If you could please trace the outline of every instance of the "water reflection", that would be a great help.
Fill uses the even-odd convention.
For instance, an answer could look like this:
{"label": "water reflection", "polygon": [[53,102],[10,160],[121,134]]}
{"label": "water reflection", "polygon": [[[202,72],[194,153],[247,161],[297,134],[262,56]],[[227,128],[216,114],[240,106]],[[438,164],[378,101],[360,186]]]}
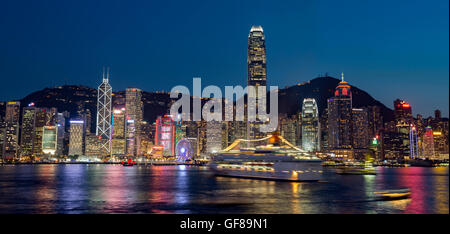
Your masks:
{"label": "water reflection", "polygon": [[58,176],[58,187],[57,191],[59,203],[58,204],[58,211],[63,209],[67,211],[67,213],[83,213],[83,208],[88,200],[86,188],[85,184],[86,176],[85,165],[81,165],[63,165],[59,167]]}
{"label": "water reflection", "polygon": [[[448,203],[449,199],[448,194],[448,168],[406,167],[408,168],[379,168],[379,174],[376,179],[376,186],[378,190],[389,189],[409,188],[411,191],[411,198],[399,201],[379,202],[379,213],[385,213],[392,209],[396,213],[406,213],[410,214],[423,213],[448,213]],[[431,204],[436,204],[432,206]]]}
{"label": "water reflection", "polygon": [[171,191],[168,189],[173,186],[173,180],[169,179],[169,175],[170,171],[165,169],[165,167],[161,166],[153,166],[152,168],[151,166],[152,174],[149,182],[150,184],[150,188],[148,192],[149,194],[149,201],[153,203],[168,203],[172,201],[173,197]]}
{"label": "water reflection", "polygon": [[301,212],[300,200],[299,191],[300,190],[302,189],[301,185],[303,184],[298,182],[297,182],[293,182],[291,183],[292,189],[292,213],[296,214],[300,214]]}
{"label": "water reflection", "polygon": [[37,168],[37,187],[35,191],[36,192],[35,197],[36,201],[34,205],[34,208],[37,213],[55,213],[55,204],[54,200],[56,199],[56,181],[55,176],[56,178],[57,165],[43,165]]}
{"label": "water reflection", "polygon": [[189,178],[187,174],[187,170],[185,165],[179,165],[178,168],[176,178],[176,184],[175,199],[175,203],[183,205],[183,204],[187,204],[189,201],[188,188],[189,190]]}
{"label": "water reflection", "polygon": [[383,201],[384,204],[385,202],[385,206],[389,206],[392,209],[403,211],[405,211],[410,203],[411,203],[412,199],[410,198],[408,199],[395,200],[389,201]]}
{"label": "water reflection", "polygon": [[376,176],[374,175],[362,175],[364,184],[364,190],[366,198],[370,199],[371,198],[373,197],[374,190],[375,186]]}
{"label": "water reflection", "polygon": [[98,185],[101,196],[97,201],[99,205],[103,207],[102,212],[107,213],[115,212],[116,213],[125,213],[129,210],[135,210],[136,194],[137,190],[136,185],[136,174],[137,172],[135,168],[125,167],[118,165],[111,165],[108,167],[104,168],[104,172],[102,178],[97,181],[101,182],[95,186],[97,187]]}
{"label": "water reflection", "polygon": [[434,196],[435,200],[434,205],[434,211],[436,211],[436,213],[447,214],[449,213],[449,194],[448,185],[447,187],[441,186],[445,184],[449,185],[448,184],[448,168],[442,167],[432,169],[440,176],[438,176],[433,180],[433,184],[436,191]]}
{"label": "water reflection", "polygon": [[[336,175],[333,170],[324,170],[324,182],[316,183],[297,183],[274,181],[245,179],[213,176],[206,167],[166,166],[144,166],[124,167],[120,165],[80,165],[36,165],[0,166],[0,213],[308,213],[448,213],[448,168],[378,168],[377,176],[348,176]],[[404,188],[409,187],[412,193],[411,199],[392,201],[377,201],[372,193],[379,190]]]}
{"label": "water reflection", "polygon": [[423,213],[427,213],[423,202],[425,198],[424,195],[424,190],[426,190],[428,186],[424,182],[424,178],[420,175],[424,174],[424,169],[426,168],[420,167],[412,167],[410,168],[400,168],[403,170],[399,170],[398,181],[398,186],[403,187],[410,188],[411,192],[411,203],[409,203],[405,210],[405,213],[416,213],[418,214]]}

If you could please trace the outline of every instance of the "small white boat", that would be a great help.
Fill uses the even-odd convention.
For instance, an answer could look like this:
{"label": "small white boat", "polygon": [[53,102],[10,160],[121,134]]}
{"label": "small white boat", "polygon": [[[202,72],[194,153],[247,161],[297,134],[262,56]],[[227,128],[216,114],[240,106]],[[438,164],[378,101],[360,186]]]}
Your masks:
{"label": "small white boat", "polygon": [[336,172],[337,174],[348,175],[375,175],[377,174],[376,169],[373,165],[372,161],[368,160],[366,160],[364,164],[360,167],[343,167],[337,168]]}
{"label": "small white boat", "polygon": [[409,188],[403,188],[405,189],[386,190],[375,192],[376,197],[381,200],[392,200],[405,199],[410,197],[411,196],[411,192]]}
{"label": "small white boat", "polygon": [[376,175],[376,169],[374,168],[357,168],[347,167],[344,167],[336,169],[336,173],[338,174],[345,175]]}

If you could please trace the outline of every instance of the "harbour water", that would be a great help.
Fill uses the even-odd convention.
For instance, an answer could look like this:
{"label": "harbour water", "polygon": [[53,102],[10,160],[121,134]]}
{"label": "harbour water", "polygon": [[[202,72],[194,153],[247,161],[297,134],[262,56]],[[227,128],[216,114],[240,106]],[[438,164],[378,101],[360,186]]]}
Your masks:
{"label": "harbour water", "polygon": [[[42,164],[40,165],[0,165],[0,213],[111,213],[157,213],[208,214],[227,213],[250,214],[254,213],[271,214],[294,214],[331,213],[344,214],[351,213],[362,214],[381,213],[385,214],[400,213],[444,213],[449,214],[449,167],[428,168],[424,167],[389,168],[377,167],[377,175],[336,175],[333,168],[326,168],[323,173],[323,180],[319,182],[301,183],[218,177],[213,176],[206,166],[143,166],[124,167],[120,165],[92,164]],[[411,198],[392,201],[380,201],[375,198],[373,193],[381,189],[411,188]]]}

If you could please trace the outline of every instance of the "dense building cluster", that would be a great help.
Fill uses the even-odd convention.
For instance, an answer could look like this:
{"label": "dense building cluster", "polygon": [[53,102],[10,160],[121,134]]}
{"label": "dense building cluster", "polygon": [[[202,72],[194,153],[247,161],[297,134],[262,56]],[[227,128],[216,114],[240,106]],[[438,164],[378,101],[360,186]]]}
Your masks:
{"label": "dense building cluster", "polygon": [[[96,119],[86,106],[95,104],[87,99],[77,102],[75,113],[61,112],[55,107],[39,107],[33,103],[22,103],[15,101],[0,103],[0,108],[4,110],[0,116],[0,155],[3,162],[12,161],[52,161],[71,160],[88,161],[117,159],[122,160],[128,157],[143,157],[157,159],[174,159],[180,154],[191,157],[198,157],[220,151],[239,139],[256,140],[264,137],[268,134],[260,132],[258,127],[265,121],[185,121],[179,116],[171,116],[168,109],[165,115],[158,116],[154,122],[144,120],[144,102],[141,89],[128,87],[124,92],[113,93],[107,72],[103,77],[96,94],[84,93],[72,87],[73,96],[96,97]],[[289,142],[306,151],[316,153],[324,158],[346,160],[362,160],[370,155],[378,161],[426,158],[436,160],[449,159],[449,133],[448,118],[443,118],[437,109],[434,117],[423,118],[420,114],[413,118],[411,105],[405,101],[398,99],[394,101],[394,120],[385,122],[380,106],[370,105],[357,108],[353,106],[352,88],[342,75],[341,80],[334,90],[334,95],[328,98],[326,107],[319,110],[318,99],[311,97],[307,97],[300,101],[298,113],[292,115],[278,114],[278,126],[276,132]],[[266,88],[267,81],[265,36],[261,26],[252,26],[248,37],[247,78],[247,85]],[[236,113],[236,105],[231,109],[224,114]],[[56,99],[65,101],[65,96]],[[249,143],[246,147],[257,147]],[[159,100],[146,100],[151,103]],[[255,98],[262,94],[257,92]],[[247,109],[244,115],[247,119]]]}

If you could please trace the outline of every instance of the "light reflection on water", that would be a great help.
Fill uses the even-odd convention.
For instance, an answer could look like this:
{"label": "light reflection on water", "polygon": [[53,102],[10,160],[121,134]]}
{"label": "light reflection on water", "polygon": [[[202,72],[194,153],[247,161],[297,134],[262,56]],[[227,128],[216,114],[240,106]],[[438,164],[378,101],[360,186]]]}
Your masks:
{"label": "light reflection on water", "polygon": [[[36,197],[37,201],[35,203],[34,207],[37,213],[45,213],[49,212],[54,213],[55,207],[54,209],[55,204],[53,202],[56,198],[56,185],[57,181],[55,180],[55,176],[58,168],[54,165],[44,165],[46,166],[36,168],[38,169],[37,178],[37,183],[38,185],[36,190],[34,190],[36,193]],[[34,168],[28,167],[30,170],[25,173],[19,175],[21,176],[30,176]],[[32,180],[35,178],[29,178]]]}
{"label": "light reflection on water", "polygon": [[303,190],[302,189],[302,183],[297,182],[293,182],[291,183],[292,189],[292,198],[293,196],[292,202],[293,200],[292,209],[292,213],[295,214],[300,214],[301,212],[300,196],[299,191]]}
{"label": "light reflection on water", "polygon": [[[93,165],[78,164],[74,165],[34,165],[0,166],[0,213],[296,213],[448,213],[448,168],[421,168],[417,167],[401,168],[377,168],[378,175],[354,176],[336,175],[333,169],[324,169],[323,182],[313,183],[299,183],[220,177],[214,177],[206,167],[172,166],[144,166],[124,167],[120,165]],[[374,196],[375,191],[407,187],[411,189],[411,198],[394,201],[377,201]]]}
{"label": "light reflection on water", "polygon": [[59,202],[56,203],[58,207],[57,210],[64,209],[68,211],[68,213],[82,213],[83,211],[82,207],[88,200],[88,195],[86,190],[87,186],[85,186],[86,174],[85,172],[86,168],[82,165],[75,165],[71,166],[67,165],[63,165],[63,167],[58,167],[55,165],[50,165],[54,168],[59,168],[58,173],[55,173],[59,179],[57,182],[54,175],[52,180],[57,183],[57,189],[55,192],[56,197]]}
{"label": "light reflection on water", "polygon": [[445,184],[449,185],[448,184],[448,168],[440,167],[435,169],[441,174],[443,174],[447,173],[447,176],[442,176],[436,177],[433,181],[433,187],[436,188],[434,199],[434,210],[435,210],[439,213],[449,214],[449,190],[448,185],[446,188],[440,185]]}

